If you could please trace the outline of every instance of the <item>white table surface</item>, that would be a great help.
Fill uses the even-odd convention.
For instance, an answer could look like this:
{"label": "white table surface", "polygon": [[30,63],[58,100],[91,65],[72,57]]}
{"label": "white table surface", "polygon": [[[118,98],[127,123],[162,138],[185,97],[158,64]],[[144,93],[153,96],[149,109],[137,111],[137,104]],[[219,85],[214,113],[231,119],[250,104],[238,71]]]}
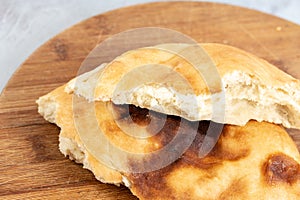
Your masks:
{"label": "white table surface", "polygon": [[[87,18],[104,12],[110,10],[125,6],[132,5],[139,3],[153,2],[153,0],[46,0],[0,0],[0,92],[2,90],[13,73],[22,62],[37,48],[49,39],[65,29]],[[300,0],[246,0],[213,0],[210,2],[219,2],[251,8],[275,15],[291,21],[300,24]]]}

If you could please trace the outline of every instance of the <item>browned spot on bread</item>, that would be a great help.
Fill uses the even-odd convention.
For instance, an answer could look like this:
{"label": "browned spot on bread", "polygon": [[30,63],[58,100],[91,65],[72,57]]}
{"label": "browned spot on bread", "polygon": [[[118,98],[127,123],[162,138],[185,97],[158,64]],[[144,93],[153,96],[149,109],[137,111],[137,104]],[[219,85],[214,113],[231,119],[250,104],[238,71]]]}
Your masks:
{"label": "browned spot on bread", "polygon": [[300,167],[298,163],[292,158],[282,153],[280,153],[273,155],[269,156],[269,157],[263,166],[263,173],[265,176],[267,183],[272,185],[277,184],[281,182],[292,184],[298,180],[300,180]]}
{"label": "browned spot on bread", "polygon": [[114,104],[112,104],[113,109],[114,117],[116,120],[120,120],[125,118],[129,116],[129,106],[120,105]]}
{"label": "browned spot on bread", "polygon": [[[249,150],[246,148],[235,149],[239,142],[237,138],[235,145],[231,148],[222,143],[222,136],[211,152],[205,158],[200,158],[198,154],[209,127],[214,130],[219,130],[213,128],[220,125],[220,124],[208,121],[192,122],[176,116],[167,115],[144,109],[130,105],[114,105],[117,113],[117,118],[124,120],[128,123],[130,123],[129,119],[134,123],[145,125],[151,121],[152,122],[147,128],[148,132],[152,134],[157,128],[162,120],[166,117],[166,120],[161,130],[155,135],[147,139],[152,143],[150,144],[158,144],[158,146],[153,149],[147,149],[150,151],[164,147],[172,141],[175,145],[170,146],[170,155],[176,153],[176,145],[181,146],[185,144],[190,140],[191,144],[186,152],[181,156],[180,162],[205,169],[211,168],[217,165],[221,165],[225,161],[237,161],[248,156]],[[159,165],[162,161],[156,155],[150,158],[152,159],[144,162],[154,163]],[[133,160],[128,163],[135,170],[138,164]],[[197,131],[195,138],[186,137],[193,133],[191,131]],[[179,134],[180,132],[180,137],[176,138],[176,141],[174,141],[175,136]],[[234,135],[230,136],[225,136],[234,138]],[[152,115],[149,115],[150,111]],[[212,137],[211,140],[215,140]]]}
{"label": "browned spot on bread", "polygon": [[129,108],[129,113],[131,117],[133,122],[136,123],[141,124],[139,125],[143,125],[145,126],[149,124],[151,120],[150,113],[148,109],[144,109],[136,107],[137,106],[130,105]]}
{"label": "browned spot on bread", "polygon": [[[166,119],[165,123],[163,127],[158,134],[151,138],[150,139],[151,142],[155,142],[159,144],[162,147],[168,144],[173,140],[175,136],[180,134],[180,137],[177,138],[175,143],[180,144],[186,143],[185,139],[188,137],[184,137],[192,132],[192,131],[196,131],[196,123],[190,122],[186,120],[179,117],[173,116],[168,115]],[[155,127],[156,128],[154,123],[152,127],[148,126],[148,131],[152,131]],[[158,123],[161,118],[163,116],[157,116],[157,121]]]}
{"label": "browned spot on bread", "polygon": [[[193,129],[197,128],[197,133],[191,145],[178,160],[163,168],[158,170],[144,173],[131,173],[126,175],[131,183],[131,189],[134,194],[142,198],[149,199],[189,199],[191,195],[194,195],[194,191],[187,191],[190,189],[186,188],[182,189],[181,193],[176,192],[177,189],[170,185],[170,177],[182,170],[190,169],[195,175],[195,184],[197,184],[197,173],[201,174],[202,178],[209,177],[218,177],[218,169],[223,166],[224,162],[233,162],[238,161],[249,156],[250,150],[242,146],[238,149],[235,148],[239,146],[241,138],[235,136],[238,134],[245,134],[236,127],[234,128],[238,130],[235,134],[225,134],[226,131],[232,131],[225,127],[218,142],[211,152],[204,158],[199,157],[199,151],[207,132],[208,128],[213,128],[219,126],[219,124],[209,121],[191,122],[175,116],[167,116],[166,122],[161,132],[150,139],[152,143],[159,143],[163,146],[170,142],[178,132],[179,125],[184,132],[183,137],[178,140],[178,144],[181,145],[185,138]],[[242,195],[247,195],[245,183],[240,180],[236,180],[221,194],[220,199],[226,199],[225,197],[230,194],[233,195],[242,192]],[[162,161],[156,157],[152,157],[148,163],[158,164]],[[129,165],[134,169],[138,163],[131,159]],[[139,108],[134,111],[139,113]],[[227,141],[230,141],[229,145]]]}
{"label": "browned spot on bread", "polygon": [[[187,150],[194,139],[193,134],[191,137],[192,131],[196,134],[197,128],[197,123],[191,122],[188,121],[179,117],[173,116],[167,116],[164,123],[162,128],[158,132],[158,133],[147,139],[152,144],[158,144],[155,147],[147,149],[148,152],[152,152],[152,154],[149,159],[143,161],[146,167],[150,165],[155,166],[162,166],[165,160],[163,159],[169,159],[170,157],[175,158],[173,157],[179,158],[183,154],[185,150]],[[153,115],[150,119],[154,121],[147,127],[148,132],[152,133],[156,129],[160,126],[161,119],[164,121],[163,114],[157,113]],[[140,167],[140,163],[137,163],[135,159],[131,159],[133,160],[129,160],[129,165],[132,170],[136,171],[136,169]],[[159,155],[159,152],[153,152],[151,151],[157,150],[162,148],[166,148],[166,152],[162,155],[164,156]],[[168,147],[165,146],[168,145]]]}
{"label": "browned spot on bread", "polygon": [[[171,168],[169,165],[168,167],[155,171],[147,173],[136,173],[128,175],[129,176],[129,180],[131,180],[132,186],[139,197],[146,197],[149,199],[156,199],[159,193],[161,198],[164,196],[169,198],[173,197],[174,198],[172,195],[172,189],[168,187],[167,188],[167,183],[165,177],[171,172]],[[164,192],[162,194],[161,191],[163,188]]]}
{"label": "browned spot on bread", "polygon": [[147,126],[152,120],[154,121],[158,119],[159,118],[161,118],[165,115],[163,114],[152,111],[148,111],[150,110],[142,108],[132,105],[119,105],[113,104],[114,114],[114,118],[115,116],[116,120],[127,120],[129,124],[131,119],[132,121],[132,122],[142,126]]}
{"label": "browned spot on bread", "polygon": [[[184,154],[182,158],[184,162],[185,162],[203,169],[208,169],[221,164],[225,161],[238,161],[249,156],[250,150],[246,147],[241,146],[239,149],[236,149],[240,141],[240,138],[235,136],[238,135],[236,134],[229,135],[227,132],[228,128],[225,126],[220,137],[218,141],[212,150],[208,155],[203,158],[198,157],[199,150],[202,144],[207,131],[209,126],[214,127],[219,126],[219,124],[212,122],[204,121],[199,122],[198,133],[196,137],[188,151]],[[227,144],[228,137],[230,137],[230,141],[232,142],[231,146]],[[239,135],[243,135],[243,133],[237,133]],[[216,138],[211,138],[212,141]]]}
{"label": "browned spot on bread", "polygon": [[[176,135],[180,132],[181,136],[177,138],[176,144],[182,144],[189,139],[186,135],[191,133],[191,131],[196,131],[198,122],[190,122],[187,120],[179,118],[181,117],[167,115],[153,111],[149,111],[148,109],[145,109],[131,105],[113,105],[115,119],[120,122],[124,125],[129,126],[133,123],[141,126],[145,126],[148,133],[153,136],[147,139],[150,144],[157,144],[146,149],[148,152],[156,150],[161,148],[171,142]],[[190,143],[193,141],[191,139]]]}

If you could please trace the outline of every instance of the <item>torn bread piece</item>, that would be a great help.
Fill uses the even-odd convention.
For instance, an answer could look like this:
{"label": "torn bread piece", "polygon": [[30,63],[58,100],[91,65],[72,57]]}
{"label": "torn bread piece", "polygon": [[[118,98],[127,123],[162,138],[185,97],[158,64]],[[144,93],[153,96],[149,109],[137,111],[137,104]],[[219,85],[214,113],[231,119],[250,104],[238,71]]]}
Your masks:
{"label": "torn bread piece", "polygon": [[50,93],[40,98],[37,102],[39,106],[38,111],[48,122],[54,123],[61,128],[59,136],[59,150],[66,156],[78,163],[82,163],[84,168],[91,170],[95,174],[96,179],[104,183],[110,183],[118,185],[122,183],[122,175],[118,172],[114,170],[109,168],[100,162],[95,159],[88,151],[84,146],[79,136],[75,125],[73,116],[74,114],[73,110],[72,95],[64,92],[65,86],[61,86]]}
{"label": "torn bread piece", "polygon": [[[285,130],[281,126],[265,122],[250,121],[244,126],[225,125],[217,144],[211,152],[205,158],[200,158],[197,153],[206,131],[209,126],[213,126],[214,122],[204,121],[199,122],[196,136],[191,145],[179,159],[164,168],[150,172],[140,173],[121,172],[106,165],[96,159],[97,155],[92,155],[82,142],[75,123],[76,119],[74,112],[73,94],[64,92],[65,85],[40,98],[37,102],[39,106],[39,112],[47,120],[58,125],[61,129],[59,140],[60,152],[79,163],[83,163],[84,167],[92,171],[97,179],[104,183],[125,184],[139,199],[256,199],[300,199],[300,157],[296,146]],[[176,131],[180,125],[186,133],[190,135],[190,130],[196,122],[189,121],[176,116],[167,116],[161,113],[155,113],[149,116],[146,109],[142,109],[131,105],[129,114],[133,122],[128,121],[127,105],[115,105],[111,102],[95,102],[96,117],[102,129],[113,144],[129,151],[136,151],[149,152],[162,147],[169,143],[176,134]],[[153,137],[144,139],[129,140],[119,127],[109,109],[114,109],[117,114],[117,119],[126,124],[134,123],[147,125],[151,121],[155,124],[160,122],[162,118],[166,117],[167,121],[159,133]],[[135,160],[128,159],[124,162],[133,167],[137,164]],[[82,97],[82,108],[91,103]],[[84,115],[88,110],[82,109],[79,114]],[[83,131],[89,132],[91,128],[87,126]],[[104,154],[110,155],[109,149]],[[100,140],[97,145],[102,145]],[[149,132],[153,131],[150,127]]]}
{"label": "torn bread piece", "polygon": [[[211,76],[202,77],[188,59],[184,58],[186,52],[196,45],[180,44],[166,44],[129,51],[118,57],[109,64],[104,64],[90,73],[79,77],[67,84],[66,91],[72,92],[85,98],[89,101],[112,101],[117,104],[130,104],[171,115],[179,116],[191,121],[212,120],[221,123],[237,125],[244,125],[250,120],[265,121],[283,125],[288,128],[300,128],[300,82],[269,63],[257,57],[239,49],[226,45],[210,43],[200,45],[212,60],[208,60],[206,55],[195,59],[203,59],[204,67],[211,66],[202,72]],[[210,85],[208,88],[207,81],[214,78],[218,84],[213,65],[215,65],[222,84]],[[164,73],[154,67],[144,69],[140,67],[154,64],[169,66]],[[225,105],[224,113],[213,109],[211,102]],[[214,120],[212,116],[214,112],[220,112],[220,118]],[[222,101],[222,91],[225,91],[223,103]],[[149,80],[145,83],[140,84],[143,79]],[[181,79],[177,77],[177,73],[181,75]],[[212,98],[217,99],[212,102]]]}

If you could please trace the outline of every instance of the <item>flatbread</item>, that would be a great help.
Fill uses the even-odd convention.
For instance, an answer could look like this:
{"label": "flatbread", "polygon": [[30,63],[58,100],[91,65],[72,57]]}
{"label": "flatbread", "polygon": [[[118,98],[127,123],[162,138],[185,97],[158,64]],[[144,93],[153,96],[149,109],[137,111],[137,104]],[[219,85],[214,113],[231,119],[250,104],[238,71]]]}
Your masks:
{"label": "flatbread", "polygon": [[[200,122],[196,137],[189,149],[179,158],[168,166],[155,171],[141,173],[131,172],[121,172],[96,159],[97,155],[93,155],[83,142],[75,123],[77,115],[85,115],[89,111],[82,109],[74,113],[74,98],[82,98],[80,109],[92,103],[81,97],[64,92],[65,85],[38,99],[40,114],[44,116],[46,120],[56,123],[61,129],[60,137],[60,152],[79,163],[83,163],[84,167],[92,171],[97,179],[105,183],[124,184],[140,199],[270,199],[300,199],[300,157],[296,146],[283,127],[271,123],[251,121],[244,126],[225,125],[217,144],[207,157],[199,158],[197,152],[209,124],[214,125],[215,123],[207,121]],[[126,107],[119,106],[115,108],[117,115],[113,116],[109,110],[115,106],[111,102],[100,102],[94,102],[93,107],[97,109],[96,115],[97,121],[113,144],[132,152],[142,151],[144,153],[158,149],[170,142],[180,121],[180,117],[168,116],[169,121],[164,125],[163,134],[143,140],[126,140],[126,135],[118,127],[116,120],[129,124],[128,116],[123,114]],[[133,107],[131,114],[134,123],[148,123],[143,115],[147,115],[144,109]],[[118,161],[133,168],[139,163],[129,158],[120,158]],[[183,119],[186,131],[196,123]],[[153,113],[151,120],[159,119],[165,114]],[[108,150],[104,154],[109,155],[112,153]],[[89,126],[84,131],[89,132]],[[97,145],[102,145],[100,140]],[[158,161],[153,159],[153,163]]]}
{"label": "flatbread", "polygon": [[267,121],[272,123],[281,124],[288,128],[300,128],[300,82],[266,61],[239,49],[226,45],[210,43],[196,45],[184,44],[165,44],[153,47],[148,47],[129,51],[118,57],[110,63],[103,65],[91,72],[75,79],[67,85],[66,91],[75,93],[91,101],[112,101],[117,104],[130,104],[171,115],[181,116],[191,121],[212,120],[220,123],[238,125],[245,125],[249,120],[254,119],[258,121]]}
{"label": "flatbread", "polygon": [[59,136],[59,148],[62,153],[66,156],[78,163],[82,163],[84,168],[90,169],[98,180],[105,183],[110,183],[118,185],[122,182],[122,177],[120,173],[106,166],[100,162],[96,160],[94,156],[90,154],[82,142],[74,122],[74,114],[73,109],[72,94],[68,94],[64,92],[65,86],[61,86],[50,93],[42,97],[37,101],[39,105],[39,113],[44,116],[47,121],[57,124],[61,129]]}

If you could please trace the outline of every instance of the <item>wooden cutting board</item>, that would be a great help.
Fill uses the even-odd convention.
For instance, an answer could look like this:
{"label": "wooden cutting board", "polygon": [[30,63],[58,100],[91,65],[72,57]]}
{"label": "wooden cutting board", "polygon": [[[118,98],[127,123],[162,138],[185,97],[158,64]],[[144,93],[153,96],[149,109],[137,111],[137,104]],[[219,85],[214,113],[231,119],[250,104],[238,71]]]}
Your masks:
{"label": "wooden cutting board", "polygon": [[[0,97],[0,199],[131,199],[135,199],[125,187],[120,187],[99,183],[89,171],[63,157],[58,149],[58,137],[59,129],[54,125],[47,123],[37,112],[35,101],[38,97],[65,83],[75,76],[81,63],[96,44],[117,33],[133,28],[154,26],[174,29],[192,37],[199,42],[211,42],[226,43],[251,52],[267,60],[293,76],[300,78],[300,26],[281,19],[255,11],[238,7],[213,3],[187,2],[165,2],[140,5],[119,9],[93,17],[68,29],[50,40],[38,49],[23,63],[10,80]],[[292,130],[291,134],[300,148],[300,134]]]}

